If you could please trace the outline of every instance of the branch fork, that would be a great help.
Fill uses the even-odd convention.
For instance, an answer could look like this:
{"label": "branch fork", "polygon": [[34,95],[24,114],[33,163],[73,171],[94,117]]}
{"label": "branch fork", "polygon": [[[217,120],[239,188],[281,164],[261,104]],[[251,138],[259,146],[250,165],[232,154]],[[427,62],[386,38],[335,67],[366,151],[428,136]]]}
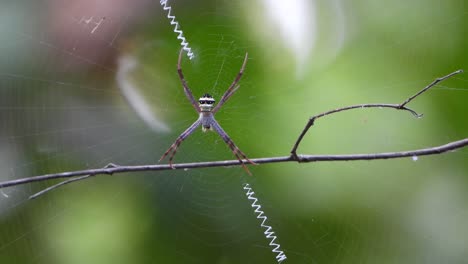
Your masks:
{"label": "branch fork", "polygon": [[291,158],[301,163],[301,160],[297,154],[297,150],[303,138],[310,128],[312,126],[313,126],[316,119],[332,114],[345,111],[354,109],[369,108],[392,108],[397,110],[401,110],[409,112],[417,118],[421,118],[424,114],[419,114],[414,110],[410,108],[406,107],[406,105],[422,94],[424,93],[432,87],[445,80],[455,75],[459,74],[464,71],[460,69],[449,74],[445,76],[437,78],[417,93],[410,97],[400,104],[362,104],[349,106],[336,109],[325,112],[311,117],[305,127],[302,131],[295,143],[291,151]]}

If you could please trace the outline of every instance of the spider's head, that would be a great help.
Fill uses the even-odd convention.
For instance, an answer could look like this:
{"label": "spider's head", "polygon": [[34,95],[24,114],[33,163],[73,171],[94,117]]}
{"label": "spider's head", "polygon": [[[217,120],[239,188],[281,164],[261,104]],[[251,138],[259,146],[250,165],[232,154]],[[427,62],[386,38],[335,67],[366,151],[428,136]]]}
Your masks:
{"label": "spider's head", "polygon": [[211,111],[215,102],[215,99],[209,94],[207,93],[200,97],[199,102],[199,106],[202,112],[207,112]]}

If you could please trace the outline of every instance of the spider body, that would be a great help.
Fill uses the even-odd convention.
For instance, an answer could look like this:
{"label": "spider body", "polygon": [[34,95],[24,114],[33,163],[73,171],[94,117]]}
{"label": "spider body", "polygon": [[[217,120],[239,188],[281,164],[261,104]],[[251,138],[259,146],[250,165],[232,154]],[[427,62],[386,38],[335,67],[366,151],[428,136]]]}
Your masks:
{"label": "spider body", "polygon": [[160,160],[164,159],[168,154],[172,152],[169,158],[169,164],[172,168],[172,160],[176,153],[177,149],[182,142],[184,140],[195,131],[197,127],[201,125],[204,133],[208,130],[213,130],[220,135],[220,136],[225,142],[239,161],[247,173],[251,175],[250,171],[247,168],[243,159],[252,164],[255,165],[257,164],[247,158],[245,154],[238,148],[214,118],[214,115],[221,107],[234,93],[239,87],[237,84],[242,76],[249,55],[246,53],[243,64],[234,81],[222,96],[218,104],[214,107],[215,100],[211,95],[207,93],[200,97],[197,103],[184,78],[181,67],[181,60],[183,49],[180,50],[178,62],[178,68],[177,68],[179,77],[184,88],[184,93],[191,103],[192,105],[199,114],[199,118],[187,129],[183,132],[163,155]]}
{"label": "spider body", "polygon": [[213,130],[211,125],[214,119],[213,115],[209,112],[205,112],[207,113],[201,113],[200,116],[201,121],[202,131],[205,132],[209,130]]}
{"label": "spider body", "polygon": [[205,132],[208,130],[212,130],[211,124],[213,123],[214,117],[212,111],[215,101],[211,95],[209,94],[204,94],[199,100],[199,104],[200,112],[199,119],[201,120],[201,124],[203,132]]}

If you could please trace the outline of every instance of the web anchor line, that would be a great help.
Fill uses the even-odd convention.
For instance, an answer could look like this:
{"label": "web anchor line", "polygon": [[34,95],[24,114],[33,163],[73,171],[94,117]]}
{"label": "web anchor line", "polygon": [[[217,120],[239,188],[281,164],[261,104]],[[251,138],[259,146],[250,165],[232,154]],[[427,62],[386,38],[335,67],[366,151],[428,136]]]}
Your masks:
{"label": "web anchor line", "polygon": [[175,26],[174,28],[174,32],[178,34],[177,39],[181,40],[181,45],[183,49],[187,52],[187,55],[191,61],[195,56],[192,50],[189,46],[189,43],[185,40],[187,39],[183,36],[183,32],[180,28],[179,23],[175,20],[175,16],[171,15],[171,13],[172,7],[167,5],[167,0],[161,0],[160,3],[163,8],[163,10],[168,11],[167,16],[167,17],[170,21],[170,24]]}
{"label": "web anchor line", "polygon": [[278,264],[287,259],[285,253],[279,248],[281,247],[279,243],[275,242],[277,238],[274,231],[272,231],[272,227],[266,224],[267,219],[268,219],[263,210],[261,210],[261,206],[258,202],[258,199],[254,196],[255,194],[253,190],[248,183],[245,183],[243,188],[246,192],[247,199],[252,201],[251,206],[253,208],[255,208],[254,212],[257,216],[257,219],[262,219],[260,226],[265,229],[264,233],[266,238],[270,241],[269,245],[272,249],[272,253],[276,254],[276,259]]}

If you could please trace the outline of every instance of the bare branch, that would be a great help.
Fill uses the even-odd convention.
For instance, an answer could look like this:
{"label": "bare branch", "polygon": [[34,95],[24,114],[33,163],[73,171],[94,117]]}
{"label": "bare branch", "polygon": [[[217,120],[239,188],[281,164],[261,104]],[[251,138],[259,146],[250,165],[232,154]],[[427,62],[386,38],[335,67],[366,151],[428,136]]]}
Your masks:
{"label": "bare branch", "polygon": [[403,107],[414,99],[420,95],[425,92],[432,87],[436,85],[440,82],[445,80],[455,75],[459,74],[463,72],[464,71],[460,69],[447,75],[446,76],[435,79],[433,82],[428,85],[423,89],[403,102],[400,106]]}
{"label": "bare branch", "polygon": [[325,112],[315,116],[311,117],[305,127],[302,131],[295,143],[291,151],[292,156],[297,156],[296,152],[299,145],[311,126],[313,126],[316,119],[332,114],[353,109],[372,108],[392,108],[398,110],[402,110],[407,111],[411,113],[416,117],[420,117],[421,115],[411,109],[401,105],[397,104],[362,104],[358,105],[355,105],[336,109]]}
{"label": "bare branch", "polygon": [[[84,180],[92,176],[93,175],[88,174],[88,175],[81,176],[69,179],[61,182],[57,184],[53,185],[34,194],[29,197],[29,199],[34,199],[48,192],[67,184],[72,183],[78,181]],[[114,168],[118,166],[112,163],[110,163],[103,168]]]}
{"label": "bare branch", "polygon": [[[168,165],[150,165],[128,166],[119,166],[85,170],[49,174],[18,179],[8,181],[0,182],[0,188],[2,188],[36,182],[62,178],[71,178],[75,181],[86,179],[92,176],[101,175],[110,175],[129,172],[160,171],[176,169],[176,170],[185,169],[194,169],[216,167],[241,166],[243,164],[238,160],[225,160],[221,161],[202,162],[173,164],[173,169]],[[455,150],[468,146],[468,137],[461,140],[452,142],[447,144],[430,148],[399,152],[376,153],[366,154],[332,155],[297,155],[297,159],[293,155],[287,156],[260,158],[252,159],[253,162],[260,164],[286,162],[299,162],[303,163],[312,162],[337,161],[370,160],[387,159],[391,159],[407,157],[433,155]],[[72,181],[68,179],[66,183],[62,182],[59,186]],[[33,198],[40,196],[36,194]],[[80,176],[80,178],[73,178]]]}
{"label": "bare branch", "polygon": [[82,180],[89,178],[92,175],[83,175],[85,176],[81,176],[69,179],[61,182],[57,184],[53,185],[34,194],[30,196],[29,197],[30,200],[34,199],[48,192],[58,188],[67,184]]}
{"label": "bare branch", "polygon": [[[428,155],[435,155],[463,148],[468,146],[468,138],[448,143],[444,145],[423,149],[409,151],[380,153],[362,154],[334,155],[299,155],[296,153],[298,146],[309,129],[314,123],[316,119],[336,113],[359,108],[389,108],[406,111],[417,117],[423,116],[405,105],[438,83],[444,80],[462,72],[462,70],[458,70],[445,76],[435,80],[423,89],[400,104],[365,104],[349,106],[328,111],[318,115],[311,117],[295,143],[291,151],[291,155],[287,156],[274,157],[251,159],[253,163],[260,164],[284,162],[298,162],[302,163],[311,162],[334,161],[372,160],[383,159],[391,159],[409,157],[416,157]],[[31,196],[30,199],[37,198],[45,193],[70,183],[87,179],[93,176],[100,175],[109,175],[128,172],[159,171],[177,169],[194,169],[215,167],[241,166],[249,160],[227,160],[221,161],[186,163],[163,165],[120,166],[111,163],[103,168],[49,174],[18,179],[8,181],[0,182],[0,188],[2,188],[36,182],[63,178],[68,179],[49,187]]]}
{"label": "bare branch", "polygon": [[292,157],[298,158],[297,150],[303,138],[310,128],[312,126],[313,126],[316,119],[332,114],[349,110],[353,109],[368,108],[392,108],[398,110],[402,110],[407,111],[411,113],[416,117],[422,117],[422,115],[411,109],[406,107],[406,103],[407,104],[417,97],[425,92],[429,89],[434,86],[440,82],[445,80],[455,75],[463,72],[463,70],[458,70],[443,77],[438,78],[414,95],[410,97],[400,104],[363,104],[344,107],[328,111],[315,116],[311,117],[305,127],[302,131],[295,143],[291,151]]}

